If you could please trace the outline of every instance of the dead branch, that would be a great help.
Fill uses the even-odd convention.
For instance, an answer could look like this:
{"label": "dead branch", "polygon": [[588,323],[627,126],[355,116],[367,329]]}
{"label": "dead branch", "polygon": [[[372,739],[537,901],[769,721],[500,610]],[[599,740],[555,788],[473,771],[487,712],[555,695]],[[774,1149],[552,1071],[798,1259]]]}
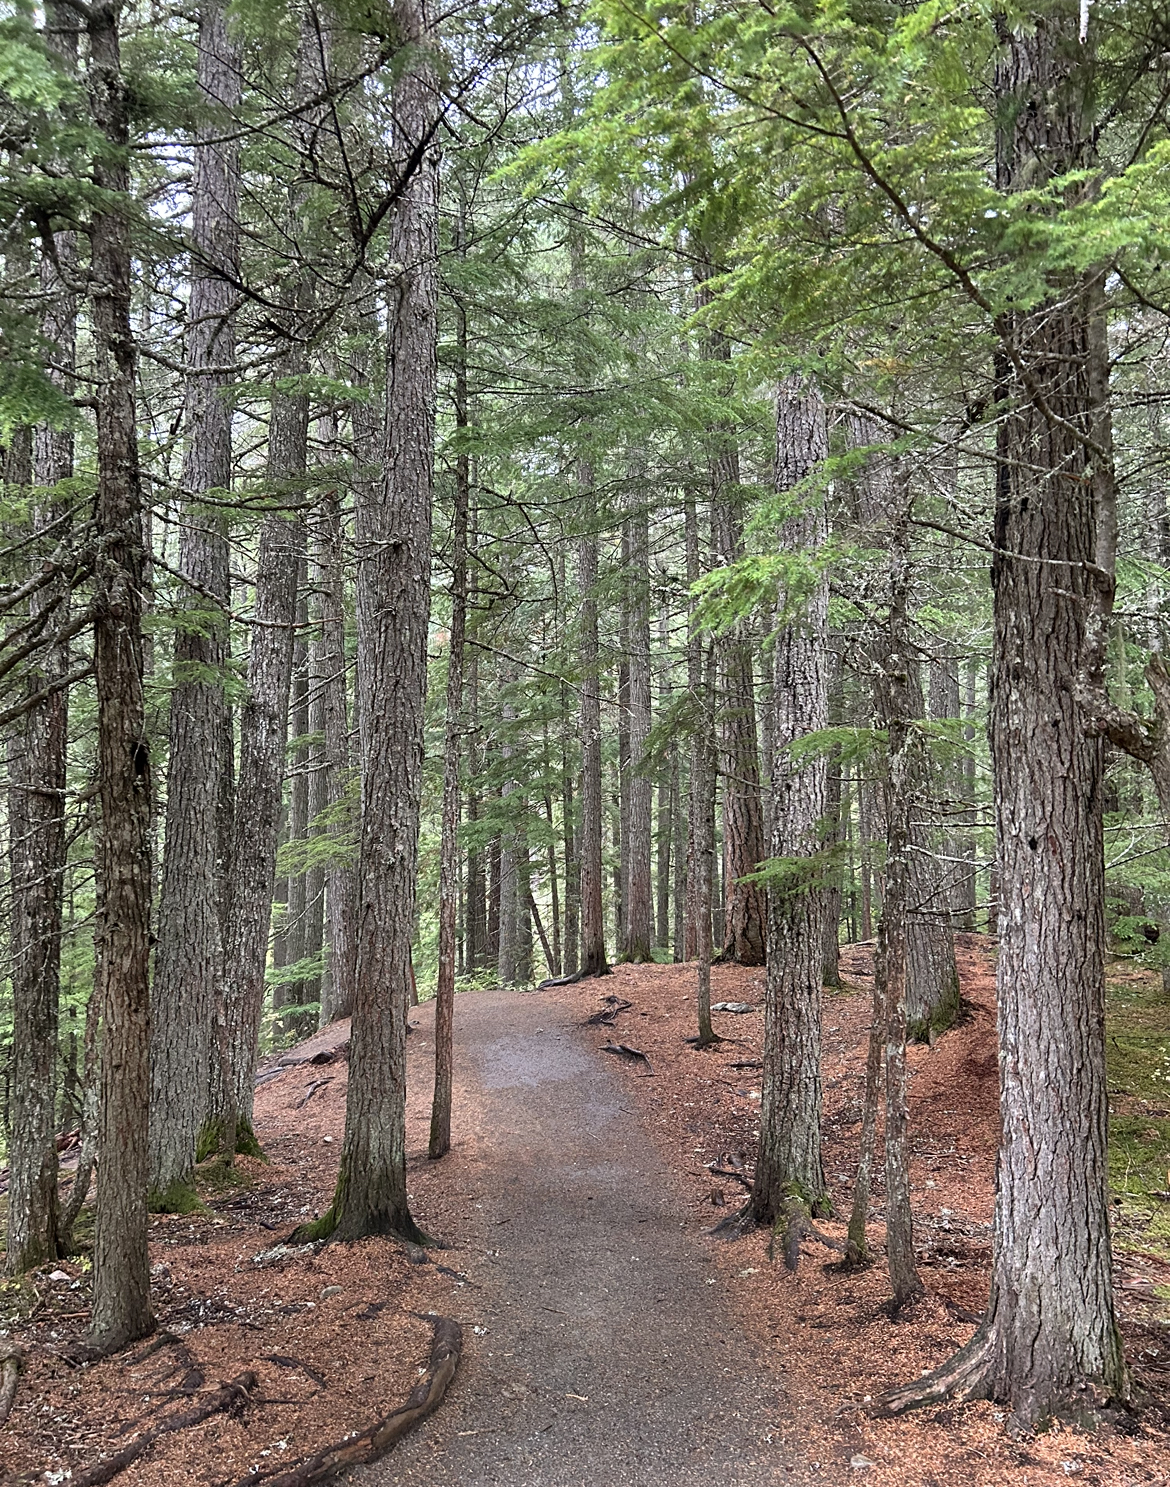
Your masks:
{"label": "dead branch", "polygon": [[431,1315],[424,1319],[432,1322],[434,1330],[428,1372],[415,1388],[404,1405],[360,1434],[328,1447],[290,1468],[264,1473],[250,1473],[237,1486],[248,1487],[257,1482],[267,1483],[269,1487],[308,1487],[330,1480],[350,1467],[372,1463],[384,1455],[410,1430],[435,1410],[442,1400],[455,1374],[461,1356],[462,1328],[454,1319]]}
{"label": "dead branch", "polygon": [[653,1073],[648,1056],[644,1052],[624,1043],[607,1043],[602,1045],[601,1051],[617,1056],[632,1062],[642,1061],[646,1064],[648,1072]]}
{"label": "dead branch", "polygon": [[306,1105],[316,1091],[333,1080],[331,1075],[311,1082],[305,1094],[297,1103],[295,1108],[300,1108]]}
{"label": "dead branch", "polygon": [[230,1382],[222,1383],[216,1391],[192,1409],[171,1416],[153,1429],[144,1433],[120,1451],[101,1462],[72,1476],[71,1487],[100,1487],[131,1465],[150,1449],[157,1440],[176,1431],[198,1425],[216,1413],[239,1411],[259,1382],[257,1376],[251,1369],[243,1372]]}
{"label": "dead branch", "polygon": [[606,1004],[603,1008],[586,1019],[581,1026],[613,1026],[619,1013],[632,1008],[632,1002],[613,995],[602,996],[602,1001]]}
{"label": "dead branch", "polygon": [[0,1429],[4,1426],[12,1409],[16,1394],[18,1379],[23,1366],[24,1356],[23,1349],[14,1344],[0,1344],[0,1413]]}

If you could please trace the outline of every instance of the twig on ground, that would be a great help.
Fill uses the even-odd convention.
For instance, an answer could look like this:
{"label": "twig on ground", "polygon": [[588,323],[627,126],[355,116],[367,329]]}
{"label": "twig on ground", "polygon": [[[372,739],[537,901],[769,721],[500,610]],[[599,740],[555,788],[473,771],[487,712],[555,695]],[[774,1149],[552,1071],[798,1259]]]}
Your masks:
{"label": "twig on ground", "polygon": [[328,1076],[311,1082],[304,1096],[299,1100],[294,1108],[300,1108],[306,1105],[316,1091],[332,1081],[332,1076]]}

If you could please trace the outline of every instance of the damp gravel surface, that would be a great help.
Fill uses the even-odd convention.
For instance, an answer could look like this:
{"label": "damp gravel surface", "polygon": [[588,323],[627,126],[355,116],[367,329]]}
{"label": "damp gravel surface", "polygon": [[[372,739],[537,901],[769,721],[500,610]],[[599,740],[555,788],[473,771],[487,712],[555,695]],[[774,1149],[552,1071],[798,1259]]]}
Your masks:
{"label": "damp gravel surface", "polygon": [[[380,1464],[351,1474],[364,1487],[688,1487],[692,1484],[757,1484],[794,1480],[775,1439],[782,1407],[777,1388],[726,1305],[700,1222],[685,1207],[637,1112],[631,1082],[649,1076],[602,1054],[561,1008],[535,994],[479,993],[459,997],[457,1007],[457,1108],[452,1161],[464,1163],[469,1185],[454,1252],[444,1258],[469,1278],[450,1307],[465,1325],[465,1354],[458,1376],[442,1409]],[[427,1188],[445,1164],[412,1173],[412,1187],[425,1214]],[[412,1045],[415,1054],[429,1038],[429,1009],[423,1009]]]}

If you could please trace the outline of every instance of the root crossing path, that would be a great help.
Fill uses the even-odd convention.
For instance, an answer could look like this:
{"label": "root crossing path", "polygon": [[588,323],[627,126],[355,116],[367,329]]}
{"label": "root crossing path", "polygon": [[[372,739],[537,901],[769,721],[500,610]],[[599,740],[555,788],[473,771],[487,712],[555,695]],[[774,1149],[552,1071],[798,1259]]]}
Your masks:
{"label": "root crossing path", "polygon": [[[466,1348],[459,1374],[441,1411],[381,1464],[352,1474],[361,1487],[674,1487],[791,1482],[802,1476],[782,1438],[783,1403],[776,1384],[732,1316],[698,1218],[684,1207],[636,1109],[631,1083],[640,1073],[601,1054],[564,1008],[536,994],[465,994],[457,1000],[455,1148],[442,1163],[413,1166],[410,1188],[419,1214],[447,1213],[458,1248],[437,1258],[468,1277],[449,1308],[464,1322]],[[432,1052],[430,1008],[412,1014],[412,1115],[422,1115],[426,1072]]]}

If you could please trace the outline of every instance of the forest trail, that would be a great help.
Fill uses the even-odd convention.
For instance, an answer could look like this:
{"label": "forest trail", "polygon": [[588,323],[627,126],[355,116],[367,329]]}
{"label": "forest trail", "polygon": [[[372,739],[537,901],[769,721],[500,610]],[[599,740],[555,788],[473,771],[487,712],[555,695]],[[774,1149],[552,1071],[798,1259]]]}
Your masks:
{"label": "forest trail", "polygon": [[[467,1350],[455,1385],[441,1412],[379,1465],[354,1474],[367,1487],[597,1487],[684,1487],[716,1481],[743,1486],[793,1480],[780,1447],[765,1444],[779,1413],[778,1389],[727,1307],[698,1222],[684,1204],[639,1115],[629,1081],[639,1075],[598,1053],[566,1010],[533,994],[486,992],[458,997],[455,1149],[441,1165],[420,1164],[410,1175],[416,1211],[427,1216],[450,1193],[466,1194],[457,1231],[459,1249],[442,1258],[474,1282],[461,1291]],[[431,1056],[431,1007],[412,1013],[411,1062],[422,1074]]]}

